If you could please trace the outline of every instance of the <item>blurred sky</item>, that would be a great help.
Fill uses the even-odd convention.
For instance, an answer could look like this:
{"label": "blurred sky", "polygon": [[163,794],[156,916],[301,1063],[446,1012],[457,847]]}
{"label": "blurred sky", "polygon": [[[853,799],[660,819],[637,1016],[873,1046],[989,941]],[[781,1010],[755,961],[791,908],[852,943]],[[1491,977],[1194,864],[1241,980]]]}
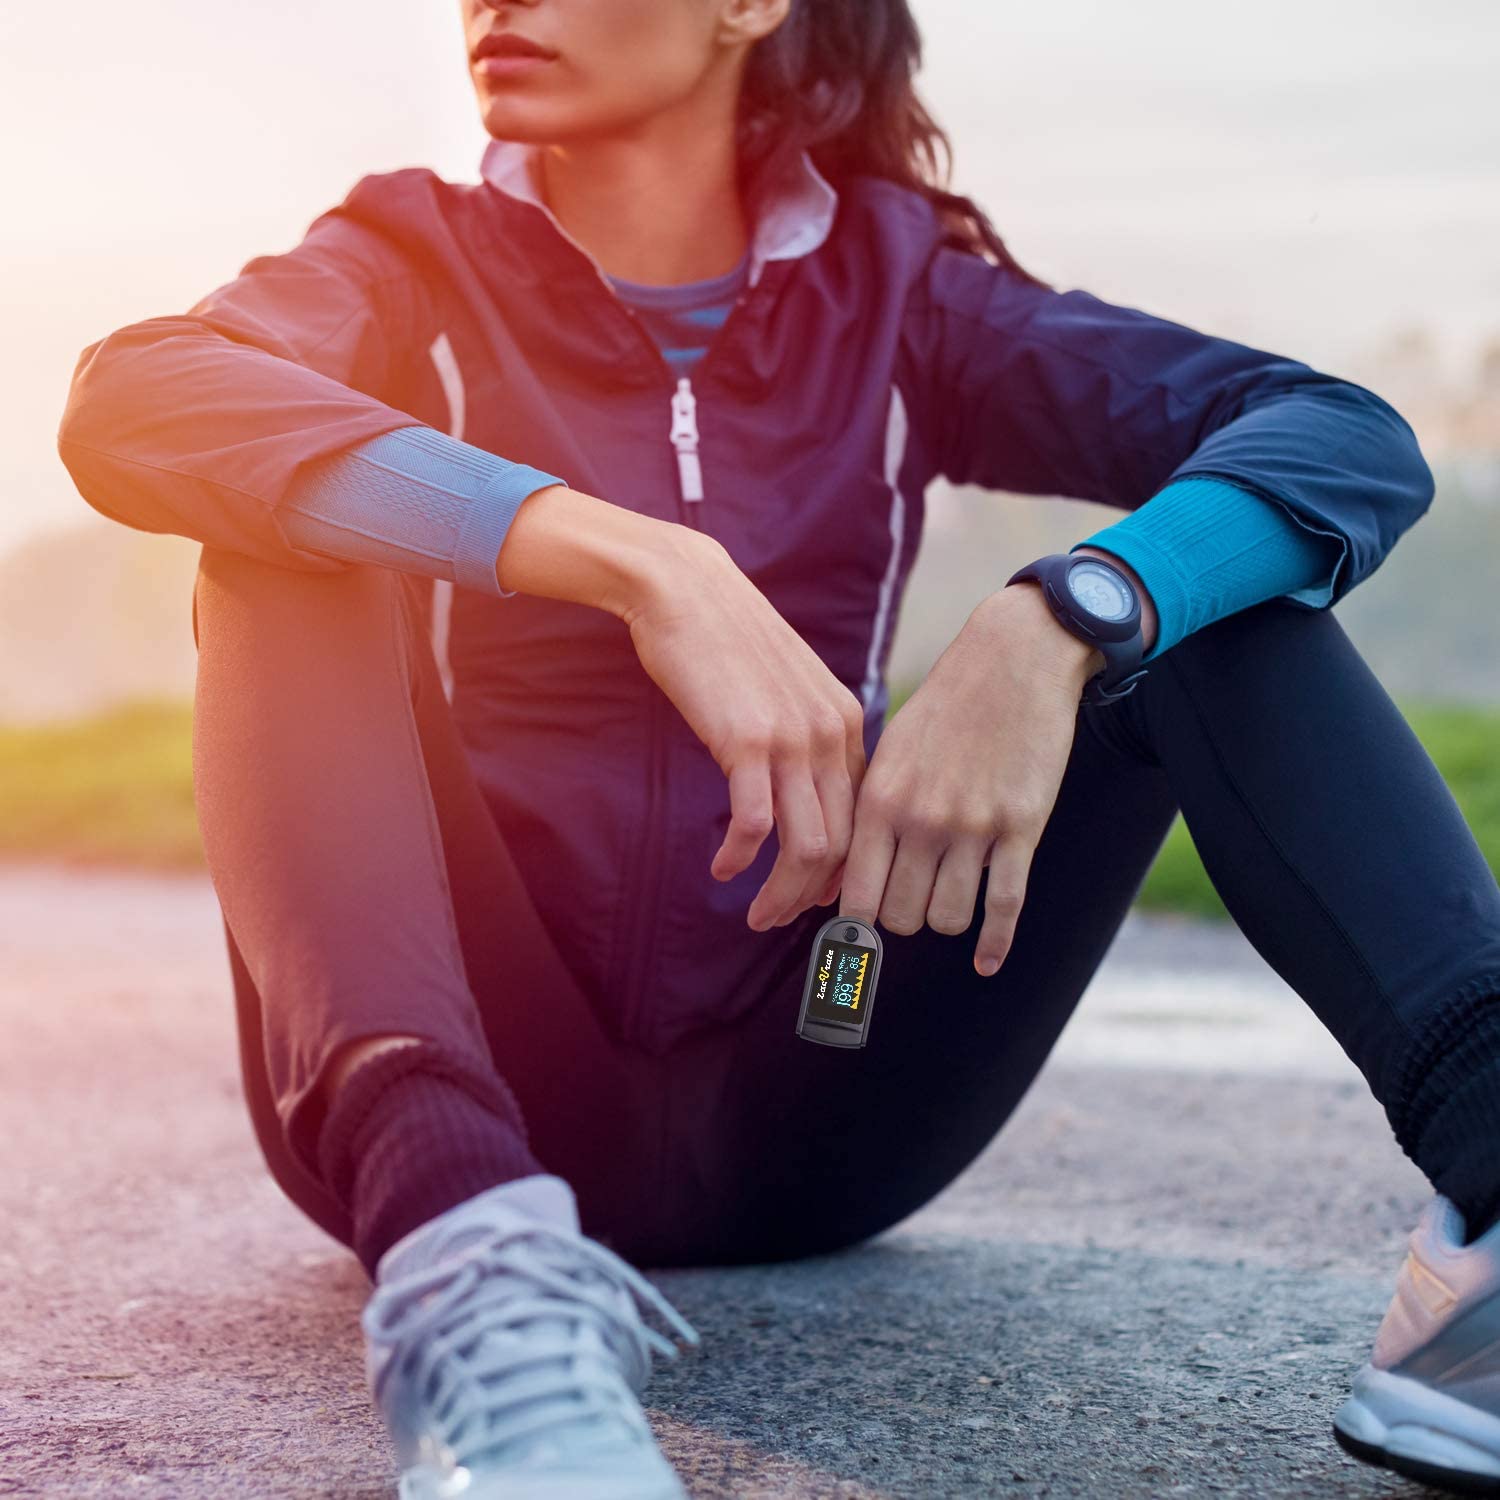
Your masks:
{"label": "blurred sky", "polygon": [[[1355,377],[1360,361],[1394,331],[1422,325],[1434,332],[1447,367],[1460,379],[1483,340],[1500,334],[1500,0],[1261,0],[1253,6],[1204,5],[1201,0],[913,0],[927,43],[922,93],[956,142],[956,186],[980,199],[1019,259],[1045,277]],[[198,0],[37,0],[6,5],[0,17],[0,140],[4,141],[6,221],[0,240],[0,313],[4,320],[0,429],[8,468],[0,551],[40,526],[66,524],[89,512],[55,456],[55,430],[78,351],[115,326],[185,308],[257,255],[287,249],[365,173],[424,163],[450,178],[474,180],[485,137],[466,70],[457,0],[371,0],[349,5],[283,0],[235,6]]]}

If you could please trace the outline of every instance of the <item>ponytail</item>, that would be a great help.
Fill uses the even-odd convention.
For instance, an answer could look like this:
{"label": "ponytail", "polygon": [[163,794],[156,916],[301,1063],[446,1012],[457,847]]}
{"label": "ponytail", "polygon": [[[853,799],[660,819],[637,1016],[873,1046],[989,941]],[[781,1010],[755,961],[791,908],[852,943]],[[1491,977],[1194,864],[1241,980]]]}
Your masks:
{"label": "ponytail", "polygon": [[906,0],[795,0],[782,25],[757,43],[748,57],[740,98],[736,145],[746,175],[775,170],[807,150],[816,166],[836,189],[842,179],[861,173],[885,178],[924,195],[934,206],[947,232],[945,242],[1009,268],[1027,282],[1052,289],[1017,263],[983,210],[968,197],[949,191],[953,152],[949,136],[933,119],[916,93],[913,80],[921,62],[921,38]]}

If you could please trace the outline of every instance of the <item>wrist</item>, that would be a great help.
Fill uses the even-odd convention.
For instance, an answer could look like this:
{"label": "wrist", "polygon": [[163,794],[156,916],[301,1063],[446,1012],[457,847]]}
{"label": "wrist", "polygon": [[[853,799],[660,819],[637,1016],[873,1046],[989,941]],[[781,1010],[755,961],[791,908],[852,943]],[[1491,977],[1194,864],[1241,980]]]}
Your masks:
{"label": "wrist", "polygon": [[980,602],[971,617],[971,623],[981,629],[991,630],[1009,640],[1018,628],[1037,642],[1041,654],[1054,661],[1060,671],[1082,691],[1083,683],[1108,666],[1105,657],[1097,647],[1075,635],[1058,621],[1044,598],[1040,585],[1031,579],[1001,588]]}
{"label": "wrist", "polygon": [[713,537],[688,525],[642,518],[651,522],[642,533],[639,550],[631,556],[628,574],[619,589],[620,606],[612,611],[628,625],[643,613],[679,610],[698,590],[706,588],[717,597],[745,577],[726,549]]}
{"label": "wrist", "polygon": [[625,619],[661,588],[672,571],[671,558],[681,545],[677,535],[689,529],[647,516],[561,484],[539,489],[522,502],[507,533],[495,565],[497,580],[504,589],[588,605]]}

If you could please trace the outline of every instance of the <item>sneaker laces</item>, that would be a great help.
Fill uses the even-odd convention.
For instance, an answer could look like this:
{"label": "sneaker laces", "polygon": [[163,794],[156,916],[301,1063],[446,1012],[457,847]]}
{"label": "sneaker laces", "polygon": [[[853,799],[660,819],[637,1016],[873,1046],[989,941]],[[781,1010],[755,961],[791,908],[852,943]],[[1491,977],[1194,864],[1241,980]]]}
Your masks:
{"label": "sneaker laces", "polygon": [[445,1461],[458,1465],[530,1439],[567,1432],[568,1448],[617,1446],[622,1422],[637,1442],[647,1435],[638,1409],[620,1393],[621,1372],[633,1392],[641,1391],[650,1372],[652,1350],[675,1360],[680,1352],[673,1342],[640,1321],[632,1296],[658,1311],[690,1344],[698,1345],[699,1335],[642,1274],[599,1242],[539,1222],[505,1230],[375,1293],[365,1314],[366,1332],[404,1348],[407,1373],[431,1430],[423,1446],[437,1446]]}

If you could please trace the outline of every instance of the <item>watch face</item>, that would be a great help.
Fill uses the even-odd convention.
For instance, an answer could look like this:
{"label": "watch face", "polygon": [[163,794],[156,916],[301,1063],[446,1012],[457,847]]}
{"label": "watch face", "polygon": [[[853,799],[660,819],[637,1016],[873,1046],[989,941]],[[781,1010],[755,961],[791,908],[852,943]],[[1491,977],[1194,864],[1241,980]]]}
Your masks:
{"label": "watch face", "polygon": [[1133,590],[1116,571],[1091,560],[1075,563],[1067,575],[1068,588],[1074,599],[1091,614],[1107,621],[1122,621],[1128,618],[1134,606]]}

